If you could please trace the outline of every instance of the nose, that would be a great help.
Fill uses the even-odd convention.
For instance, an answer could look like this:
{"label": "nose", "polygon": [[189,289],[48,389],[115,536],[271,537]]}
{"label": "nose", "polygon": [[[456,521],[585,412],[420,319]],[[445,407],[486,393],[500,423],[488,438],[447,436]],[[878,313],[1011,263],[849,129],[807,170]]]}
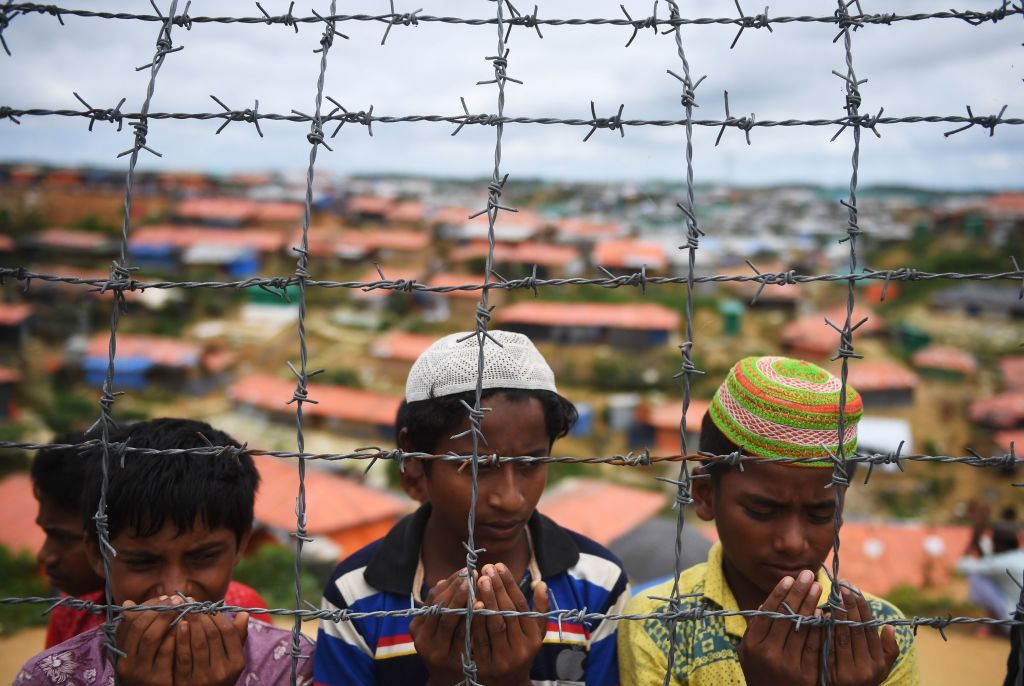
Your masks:
{"label": "nose", "polygon": [[791,516],[782,518],[776,530],[773,543],[776,550],[781,556],[792,557],[800,556],[807,550],[807,536],[798,516]]}
{"label": "nose", "polygon": [[55,551],[47,539],[39,550],[36,555],[36,559],[39,564],[46,566],[50,566],[57,561],[57,556]]}
{"label": "nose", "polygon": [[192,595],[190,585],[189,576],[182,567],[175,565],[168,565],[162,576],[159,590],[161,595],[173,595],[180,592],[186,595]]}
{"label": "nose", "polygon": [[488,482],[488,489],[486,495],[486,501],[493,510],[511,513],[516,513],[521,509],[525,501],[523,490],[520,486],[516,469],[513,464],[507,464],[496,469],[496,473]]}

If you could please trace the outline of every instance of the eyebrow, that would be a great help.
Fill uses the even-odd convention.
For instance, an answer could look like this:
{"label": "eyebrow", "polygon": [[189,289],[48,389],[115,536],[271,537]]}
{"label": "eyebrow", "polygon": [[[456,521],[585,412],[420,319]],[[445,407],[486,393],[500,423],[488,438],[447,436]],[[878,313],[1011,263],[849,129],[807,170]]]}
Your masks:
{"label": "eyebrow", "polygon": [[227,545],[223,542],[219,541],[215,541],[199,545],[195,548],[189,549],[186,554],[192,555],[224,549]]}
{"label": "eyebrow", "polygon": [[[740,497],[748,500],[754,504],[770,507],[783,507],[788,505],[788,503],[765,496],[750,494],[740,494]],[[835,506],[834,499],[830,498],[810,503],[803,504],[805,508],[814,510],[830,508]]]}

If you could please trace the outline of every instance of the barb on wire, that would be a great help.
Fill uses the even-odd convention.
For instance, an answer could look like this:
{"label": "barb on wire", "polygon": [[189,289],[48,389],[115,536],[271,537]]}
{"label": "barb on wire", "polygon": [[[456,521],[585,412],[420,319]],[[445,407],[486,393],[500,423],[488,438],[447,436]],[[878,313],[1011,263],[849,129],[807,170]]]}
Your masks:
{"label": "barb on wire", "polygon": [[326,19],[314,10],[311,11],[318,19],[326,25],[320,41],[320,48],[313,50],[313,54],[324,53],[330,49],[336,36],[348,40],[350,37],[336,30],[336,22],[333,11]]}
{"label": "barb on wire", "polygon": [[1003,122],[1002,118],[1007,108],[1007,104],[1003,106],[997,115],[981,116],[975,116],[970,105],[966,105],[968,115],[966,124],[958,128],[944,133],[944,137],[948,137],[969,129],[976,125],[989,131],[989,137],[994,136],[994,132],[995,126]]}
{"label": "barb on wire", "polygon": [[735,5],[740,16],[740,27],[731,44],[729,49],[734,49],[745,29],[756,29],[767,28],[770,33],[773,32],[768,16],[768,5],[765,6],[764,13],[752,16],[746,15],[739,3],[739,0],[734,0]]}
{"label": "barb on wire", "polygon": [[617,114],[613,117],[609,118],[599,118],[596,113],[595,104],[592,99],[590,106],[593,120],[593,124],[591,129],[582,140],[586,143],[597,129],[607,129],[613,131],[618,130],[620,133],[620,137],[624,137],[624,130],[621,117],[624,108],[624,104],[620,104]]}
{"label": "barb on wire", "polygon": [[[170,30],[174,22],[167,22],[157,6],[155,0],[150,0],[151,5],[159,18],[165,22],[156,43],[157,49],[152,62],[136,68],[135,71],[142,71],[146,69],[153,68],[162,63],[166,56],[169,54],[183,50],[185,46],[173,47],[170,35]],[[192,0],[188,0],[183,14],[187,14]]]}
{"label": "barb on wire", "polygon": [[335,117],[336,113],[340,110],[344,115],[340,120],[330,138],[335,138],[345,123],[355,123],[366,126],[369,136],[373,136],[372,126],[373,120],[373,112],[374,106],[371,104],[368,111],[349,112],[340,102],[329,96],[325,98],[332,103],[336,107],[323,119],[330,120]]}
{"label": "barb on wire", "polygon": [[633,42],[641,29],[651,28],[657,36],[659,22],[657,16],[658,0],[655,0],[651,15],[644,19],[633,20],[623,4],[620,4],[620,8],[633,28],[633,32],[625,45],[628,49]]}
{"label": "barb on wire", "polygon": [[751,145],[750,134],[750,130],[755,126],[755,116],[752,112],[749,117],[735,118],[731,116],[729,105],[729,95],[727,89],[724,93],[724,101],[726,118],[723,122],[720,130],[715,142],[715,146],[718,146],[725,131],[728,126],[735,126],[744,132],[747,144]]}
{"label": "barb on wire", "polygon": [[380,44],[384,46],[393,26],[398,25],[410,26],[410,25],[418,27],[419,23],[417,15],[422,11],[422,7],[410,13],[399,14],[395,12],[394,4],[394,0],[389,0],[390,4],[392,19],[388,22]]}
{"label": "barb on wire", "polygon": [[298,24],[296,19],[293,14],[295,2],[291,0],[287,14],[277,17],[272,17],[262,6],[258,1],[255,3],[257,7],[266,18],[266,24],[271,25],[275,23],[281,23],[287,26],[293,27],[296,34],[298,33]]}
{"label": "barb on wire", "polygon": [[124,117],[120,109],[127,99],[122,97],[115,107],[106,109],[94,108],[76,92],[72,92],[75,98],[86,107],[88,116],[90,120],[88,127],[88,131],[92,132],[95,121],[105,121],[117,124],[117,132],[122,130]]}
{"label": "barb on wire", "polygon": [[505,0],[505,4],[509,11],[511,16],[505,20],[508,25],[504,38],[504,42],[507,43],[510,37],[512,28],[520,25],[529,28],[533,28],[536,32],[539,38],[543,40],[543,35],[540,30],[538,14],[538,6],[535,4],[532,14],[523,15],[512,3],[510,0]]}
{"label": "barb on wire", "polygon": [[258,114],[259,102],[257,98],[252,109],[247,109],[241,112],[233,111],[218,98],[210,93],[210,98],[212,99],[224,109],[227,114],[225,120],[215,133],[219,135],[232,121],[240,121],[254,124],[258,134],[262,138],[264,136],[259,124],[259,112]]}

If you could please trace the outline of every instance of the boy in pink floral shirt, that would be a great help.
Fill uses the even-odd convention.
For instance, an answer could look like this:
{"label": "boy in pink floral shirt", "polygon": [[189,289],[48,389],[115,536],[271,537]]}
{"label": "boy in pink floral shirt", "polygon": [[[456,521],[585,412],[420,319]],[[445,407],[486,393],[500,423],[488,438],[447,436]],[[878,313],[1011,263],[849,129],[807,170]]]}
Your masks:
{"label": "boy in pink floral shirt", "polygon": [[[242,452],[236,456],[183,453],[172,457],[126,452],[122,467],[119,458],[111,461],[106,509],[110,542],[118,554],[110,558],[110,584],[113,602],[129,609],[138,606],[174,606],[182,603],[182,597],[202,602],[222,600],[251,534],[254,498],[259,479],[252,457]],[[190,614],[175,623],[176,611],[133,610],[119,613],[114,643],[123,655],[112,665],[102,627],[91,629],[35,656],[20,670],[14,684],[109,686],[117,679],[122,686],[248,686],[289,683],[291,670],[292,633],[252,619],[247,613]],[[116,438],[136,448],[191,449],[214,445],[239,447],[234,439],[204,423],[178,419],[160,419],[135,424]],[[96,467],[86,478],[83,517],[88,523],[98,506],[102,475]],[[300,641],[299,684],[311,684],[312,644]],[[104,568],[94,526],[88,525],[87,554],[98,575]]]}

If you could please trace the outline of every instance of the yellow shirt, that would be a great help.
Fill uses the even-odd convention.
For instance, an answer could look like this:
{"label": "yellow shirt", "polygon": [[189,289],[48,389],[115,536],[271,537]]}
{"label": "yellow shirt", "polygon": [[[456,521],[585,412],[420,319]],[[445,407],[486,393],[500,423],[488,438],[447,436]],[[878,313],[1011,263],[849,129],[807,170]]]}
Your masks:
{"label": "yellow shirt", "polygon": [[[738,647],[746,628],[746,619],[741,616],[731,615],[677,623],[677,636],[671,684],[675,686],[743,686],[746,682],[738,658]],[[662,684],[667,667],[670,642],[669,624],[657,619],[619,622],[618,651],[621,686],[649,686]],[[707,562],[695,565],[682,573],[679,580],[679,594],[700,594],[680,600],[680,609],[695,609],[700,606],[710,610],[739,611],[738,604],[723,574],[721,543],[716,543],[710,550]],[[896,638],[901,651],[884,686],[919,686],[913,632],[907,627],[896,627]],[[627,606],[625,614],[645,614],[671,611],[666,601],[653,598],[669,598],[673,583],[669,582],[640,592]],[[904,617],[900,611],[885,600],[864,594],[874,618],[894,619]],[[822,598],[829,594],[831,585],[827,577],[819,571],[818,582],[822,585]]]}

